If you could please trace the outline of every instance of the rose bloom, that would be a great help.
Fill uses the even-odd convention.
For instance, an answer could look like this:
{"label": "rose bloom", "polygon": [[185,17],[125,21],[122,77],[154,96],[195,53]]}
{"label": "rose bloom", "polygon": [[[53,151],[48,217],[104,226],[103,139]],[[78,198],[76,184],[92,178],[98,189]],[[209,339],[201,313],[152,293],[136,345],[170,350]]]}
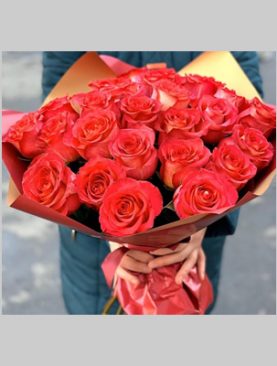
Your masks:
{"label": "rose bloom", "polygon": [[199,109],[201,112],[203,119],[209,123],[209,127],[208,132],[203,138],[205,142],[214,144],[219,142],[223,138],[232,133],[232,129],[237,121],[237,110],[231,103],[224,99],[216,98],[212,96],[206,95],[201,98],[199,102]]}
{"label": "rose bloom", "polygon": [[78,116],[72,114],[68,112],[61,112],[54,115],[45,121],[41,129],[38,137],[45,145],[45,150],[50,150],[55,152],[63,158],[66,162],[70,162],[76,160],[79,156],[78,152],[67,142],[66,136],[71,134],[72,129],[75,122]]}
{"label": "rose bloom", "polygon": [[80,204],[78,196],[75,187],[75,174],[65,164],[64,160],[58,155],[52,152],[47,152],[36,157],[25,172],[23,176],[22,184],[24,195],[30,199],[37,202],[42,205],[57,211],[63,215],[69,215],[78,209]]}
{"label": "rose bloom", "polygon": [[160,135],[160,143],[163,138],[182,136],[180,137],[184,138],[191,138],[200,137],[206,134],[209,126],[209,122],[203,120],[199,109],[187,108],[181,109],[172,107],[165,111],[161,118],[159,123],[157,123],[156,128],[157,130],[163,132]]}
{"label": "rose bloom", "polygon": [[239,190],[252,178],[256,175],[257,169],[255,165],[251,162],[249,158],[231,139],[225,139],[221,141],[218,147],[214,148],[211,161],[208,167],[222,174]]}
{"label": "rose bloom", "polygon": [[262,102],[256,97],[252,100],[251,100],[249,108],[245,110],[239,114],[238,123],[246,127],[250,127],[255,128],[263,132],[263,133],[267,138],[276,126],[276,110],[275,106],[269,105]]}
{"label": "rose bloom", "polygon": [[160,103],[146,96],[129,96],[124,98],[121,102],[120,107],[123,114],[122,122],[124,127],[130,128],[134,128],[142,126],[145,126],[153,128],[155,123],[160,116]]}
{"label": "rose bloom", "polygon": [[139,181],[129,178],[119,180],[111,185],[107,190],[99,212],[99,219],[101,226],[102,232],[116,236],[121,236],[134,234],[139,232],[143,232],[153,227],[155,218],[161,213],[163,205],[163,200],[160,191],[153,185],[149,182],[145,181]]}
{"label": "rose bloom", "polygon": [[90,160],[83,166],[79,170],[76,177],[76,187],[77,191],[80,201],[88,206],[93,208],[98,209],[102,203],[104,195],[108,187],[113,183],[118,180],[126,177],[126,173],[123,167],[115,161],[110,159],[102,158],[96,158]]}
{"label": "rose bloom", "polygon": [[258,169],[261,169],[267,166],[273,157],[274,151],[272,144],[268,141],[261,131],[253,128],[246,128],[241,125],[239,125],[234,128],[232,136],[230,137],[239,147],[245,154],[247,154],[251,161],[255,164]]}
{"label": "rose bloom", "polygon": [[147,69],[146,67],[136,68],[134,66],[134,68],[121,75],[122,78],[126,78],[130,80],[133,83],[142,83],[143,81],[143,77]]}
{"label": "rose bloom", "polygon": [[107,109],[102,110],[97,110],[83,113],[73,126],[71,136],[67,136],[67,143],[74,147],[84,159],[88,160],[92,157],[97,156],[110,157],[108,146],[109,142],[115,138],[119,130],[118,124],[119,122],[114,111]]}
{"label": "rose bloom", "polygon": [[172,68],[154,68],[152,69],[147,69],[143,75],[143,79],[146,83],[151,84],[153,84],[157,82],[158,81],[166,79],[169,80],[175,80],[177,75],[176,71]]}
{"label": "rose bloom", "polygon": [[74,109],[72,107],[69,97],[65,97],[57,98],[51,101],[39,109],[38,112],[42,118],[43,122],[44,121],[55,116],[60,113],[67,112],[71,114],[73,118],[78,115]]}
{"label": "rose bloom", "polygon": [[132,81],[128,78],[124,76],[114,78],[101,80],[91,82],[89,85],[92,90],[93,91],[97,91],[107,93],[110,95],[112,101],[116,103],[120,101],[121,100],[124,93],[124,90],[129,87],[132,83]]}
{"label": "rose bloom", "polygon": [[122,99],[128,96],[146,96],[151,97],[153,91],[153,87],[150,84],[146,83],[143,77],[147,69],[145,68],[135,68],[128,71],[128,72],[121,75],[120,76],[121,80],[125,80],[125,84],[120,87],[120,90],[121,94],[119,99]]}
{"label": "rose bloom", "polygon": [[153,90],[152,86],[142,82],[135,82],[137,83],[132,83],[126,86],[125,88],[121,89],[122,93],[121,98],[122,99],[128,96],[144,96],[151,97]]}
{"label": "rose bloom", "polygon": [[120,76],[124,77],[128,77],[133,83],[145,83],[149,85],[151,85],[160,80],[165,79],[175,80],[176,76],[176,71],[172,68],[160,67],[151,69],[144,67],[140,68],[135,68],[126,73]]}
{"label": "rose bloom", "polygon": [[84,110],[105,109],[109,107],[110,107],[111,103],[110,104],[111,96],[107,93],[101,92],[96,90],[91,92],[85,93],[80,93],[76,94],[71,97],[70,98],[70,102],[75,111],[79,114]]}
{"label": "rose bloom", "polygon": [[131,83],[131,80],[124,76],[123,77],[119,77],[107,79],[105,79],[93,81],[89,83],[89,87],[94,91],[107,92],[111,92],[116,89],[120,89],[125,87]]}
{"label": "rose bloom", "polygon": [[127,172],[127,176],[137,179],[141,179],[142,180],[150,178],[155,172],[158,162],[157,151],[154,147],[155,137],[155,133],[151,128],[145,127],[134,129],[121,129],[114,141],[110,142],[109,149],[110,153],[115,160],[125,168]]}
{"label": "rose bloom", "polygon": [[159,148],[158,155],[162,165],[161,164],[160,174],[162,181],[169,187],[173,188],[173,178],[175,174],[186,167],[194,168],[198,168],[203,167],[208,163],[211,154],[208,148],[204,146],[203,142],[200,138],[190,139],[184,140],[176,138],[169,138],[164,141]]}
{"label": "rose bloom", "polygon": [[234,90],[231,90],[225,87],[221,87],[223,88],[219,88],[214,95],[214,97],[227,100],[237,109],[239,113],[248,108],[249,106],[249,102],[245,97],[239,96],[238,96]]}
{"label": "rose bloom", "polygon": [[116,118],[120,121],[121,115],[120,110],[116,102],[112,99],[112,95],[107,92],[101,92],[96,90],[88,93],[80,93],[73,96],[70,99],[71,104],[75,111],[80,115],[84,115],[85,113],[92,112],[98,109],[110,109],[116,114]]}
{"label": "rose bloom", "polygon": [[164,111],[171,107],[176,106],[174,107],[184,108],[188,107],[190,99],[189,100],[189,95],[188,91],[185,87],[180,84],[178,84],[176,80],[164,79],[159,80],[153,85],[154,87],[152,98],[158,101],[161,105],[161,110]]}
{"label": "rose bloom", "polygon": [[21,153],[21,155],[27,158],[33,158],[38,155],[42,153],[46,147],[44,142],[38,139],[38,135],[42,125],[40,114],[36,113],[29,113],[25,115],[18,121],[13,125],[11,126],[3,138],[3,142],[8,142],[15,146],[17,150]]}
{"label": "rose bloom", "polygon": [[205,169],[196,170],[187,168],[182,172],[183,176],[182,183],[177,189],[174,194],[173,203],[174,201],[174,207],[178,216],[182,219],[198,214],[213,213],[219,214],[234,206],[238,199],[238,193],[232,184],[221,175],[219,173]]}
{"label": "rose bloom", "polygon": [[199,100],[205,95],[213,95],[217,92],[218,88],[222,87],[223,85],[222,83],[215,80],[214,78],[201,76],[199,75],[189,74],[178,78],[178,83],[186,92],[189,99],[189,105],[193,107],[197,107]]}

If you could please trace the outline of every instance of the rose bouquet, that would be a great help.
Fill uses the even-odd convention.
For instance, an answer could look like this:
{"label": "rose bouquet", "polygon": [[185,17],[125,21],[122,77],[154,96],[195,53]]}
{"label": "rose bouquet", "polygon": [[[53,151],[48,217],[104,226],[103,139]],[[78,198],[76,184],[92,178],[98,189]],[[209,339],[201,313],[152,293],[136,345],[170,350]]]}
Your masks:
{"label": "rose bouquet", "polygon": [[[13,180],[11,194],[17,190],[17,200],[21,201],[16,207],[89,234],[147,251],[157,247],[174,245],[249,200],[251,188],[260,189],[272,175],[274,160],[273,132],[275,128],[276,111],[274,106],[266,105],[256,96],[249,98],[238,94],[213,77],[190,74],[183,75],[162,65],[152,65],[137,69],[116,60],[106,60],[117,73],[117,77],[95,78],[89,84],[89,89],[68,91],[68,95],[55,87],[51,98],[37,111],[23,115],[4,112],[4,149],[3,157]],[[140,286],[136,288],[119,278],[114,291],[126,312],[134,314],[158,314],[162,313],[187,314],[204,313],[212,298],[211,286],[207,277],[201,282],[194,268],[189,277],[182,285],[175,285],[174,276],[178,270],[178,265],[172,265],[143,276]],[[102,266],[108,283],[112,283],[114,271],[125,251],[124,247],[108,255]],[[106,69],[95,54],[97,64]],[[76,65],[74,75],[76,83]]]}

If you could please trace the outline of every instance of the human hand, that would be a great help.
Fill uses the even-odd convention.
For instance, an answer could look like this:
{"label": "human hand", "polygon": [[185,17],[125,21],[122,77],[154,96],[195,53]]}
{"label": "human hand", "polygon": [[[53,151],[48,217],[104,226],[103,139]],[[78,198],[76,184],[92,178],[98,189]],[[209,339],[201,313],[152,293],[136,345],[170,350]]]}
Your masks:
{"label": "human hand", "polygon": [[116,282],[117,276],[135,285],[139,284],[138,276],[137,276],[131,272],[137,272],[145,274],[149,274],[152,270],[148,265],[149,262],[155,258],[148,253],[142,251],[132,250],[128,250],[124,255],[121,260],[119,265],[116,270],[115,275],[115,284]]}
{"label": "human hand", "polygon": [[180,243],[176,249],[172,250],[169,248],[163,248],[155,250],[149,253],[156,256],[159,256],[149,261],[148,266],[152,269],[161,267],[181,262],[183,262],[183,264],[177,273],[175,279],[176,284],[181,284],[188,274],[193,267],[197,264],[198,273],[201,280],[204,280],[205,276],[206,260],[205,254],[202,248],[202,242],[205,236],[206,228],[192,235],[190,241],[186,243]]}

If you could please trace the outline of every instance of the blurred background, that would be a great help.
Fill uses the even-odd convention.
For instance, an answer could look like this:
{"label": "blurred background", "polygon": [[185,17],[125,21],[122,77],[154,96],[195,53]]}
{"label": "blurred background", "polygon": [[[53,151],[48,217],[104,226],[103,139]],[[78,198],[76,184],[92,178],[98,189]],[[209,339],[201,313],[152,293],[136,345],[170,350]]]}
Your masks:
{"label": "blurred background", "polygon": [[[56,225],[47,221],[10,208],[6,204],[6,198],[8,187],[8,175],[6,169],[2,165],[2,206],[3,214],[2,221],[3,225],[2,240],[2,313],[7,314],[66,314],[63,304],[59,274],[59,250],[58,233]],[[218,302],[213,310],[213,314],[276,314],[276,203],[276,181],[262,198],[254,200],[242,208],[236,235],[228,237],[224,252]],[[41,52],[2,52],[2,109],[12,109],[22,111],[32,111],[41,105],[41,78],[42,68],[41,61],[42,57]],[[264,100],[269,103],[276,104],[276,54],[272,52],[260,52],[260,66],[263,79],[265,95]]]}

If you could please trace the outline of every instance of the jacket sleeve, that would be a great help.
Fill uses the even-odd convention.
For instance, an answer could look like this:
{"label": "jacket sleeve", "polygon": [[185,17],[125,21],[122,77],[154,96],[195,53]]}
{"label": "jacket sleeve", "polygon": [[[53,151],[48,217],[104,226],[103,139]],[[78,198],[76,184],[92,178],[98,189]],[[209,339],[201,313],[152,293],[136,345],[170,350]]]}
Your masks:
{"label": "jacket sleeve", "polygon": [[50,52],[46,51],[48,52],[43,52],[42,61],[43,70],[42,73],[42,95],[43,99],[48,95],[51,90],[72,64],[80,57],[85,53],[83,52]]}
{"label": "jacket sleeve", "polygon": [[229,214],[225,216],[221,219],[214,223],[209,226],[208,225],[207,231],[205,236],[208,237],[214,237],[232,235],[234,234],[238,223],[238,221],[240,209],[236,209],[236,210]]}

